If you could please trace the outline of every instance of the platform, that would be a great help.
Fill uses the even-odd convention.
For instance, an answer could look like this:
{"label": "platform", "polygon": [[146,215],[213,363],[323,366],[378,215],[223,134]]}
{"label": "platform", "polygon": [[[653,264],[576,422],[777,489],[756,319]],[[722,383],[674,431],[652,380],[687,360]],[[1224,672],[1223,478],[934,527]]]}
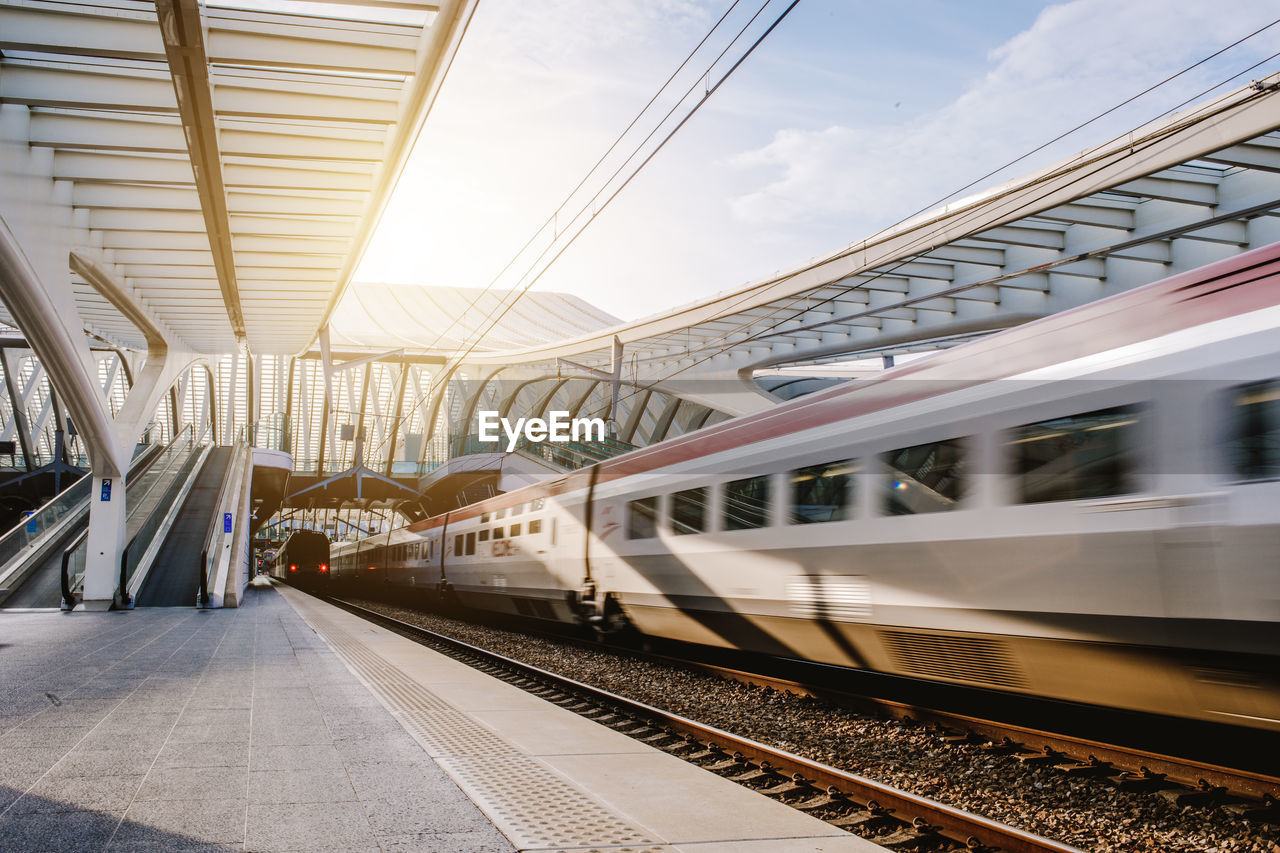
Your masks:
{"label": "platform", "polygon": [[21,612],[0,615],[0,799],[0,845],[6,850],[374,850],[495,853],[514,850],[678,853],[875,851],[880,848],[515,688],[293,589],[253,588],[239,610],[140,609],[126,613],[76,614]]}

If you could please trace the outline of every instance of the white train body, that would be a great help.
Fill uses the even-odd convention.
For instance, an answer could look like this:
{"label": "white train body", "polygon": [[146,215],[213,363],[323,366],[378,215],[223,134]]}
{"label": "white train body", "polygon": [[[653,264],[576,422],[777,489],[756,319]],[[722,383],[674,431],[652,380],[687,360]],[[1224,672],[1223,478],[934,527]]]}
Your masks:
{"label": "white train body", "polygon": [[470,607],[557,620],[627,621],[646,634],[904,675],[1257,727],[1280,729],[1280,246],[1275,246],[921,360],[866,383],[848,384],[639,451],[356,544],[333,546],[337,579],[350,579],[342,555],[386,553],[361,569],[378,583],[446,591]]}

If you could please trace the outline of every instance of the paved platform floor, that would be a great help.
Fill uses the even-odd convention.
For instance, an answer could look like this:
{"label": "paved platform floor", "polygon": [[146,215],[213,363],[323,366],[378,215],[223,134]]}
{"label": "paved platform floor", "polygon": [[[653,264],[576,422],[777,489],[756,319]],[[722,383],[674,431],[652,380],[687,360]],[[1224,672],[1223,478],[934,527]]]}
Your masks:
{"label": "paved platform floor", "polygon": [[0,613],[0,784],[0,851],[374,850],[443,853],[538,851],[637,853],[866,853],[880,848],[542,700],[288,587],[251,588],[239,610],[140,609],[126,613]]}
{"label": "paved platform floor", "polygon": [[496,853],[515,849],[274,589],[251,589],[241,609],[214,611],[158,607],[119,613],[0,613],[0,815],[0,851],[368,850]]}

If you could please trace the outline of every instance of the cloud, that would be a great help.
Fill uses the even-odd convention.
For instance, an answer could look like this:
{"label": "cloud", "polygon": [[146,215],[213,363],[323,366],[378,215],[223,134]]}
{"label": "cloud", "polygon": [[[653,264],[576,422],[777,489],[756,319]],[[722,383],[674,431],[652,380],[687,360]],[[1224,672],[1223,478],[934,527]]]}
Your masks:
{"label": "cloud", "polygon": [[[729,157],[730,166],[768,176],[730,200],[731,215],[746,225],[764,228],[796,228],[843,223],[847,241],[863,237],[941,199],[956,189],[1271,21],[1275,6],[1253,0],[1208,4],[1192,0],[1140,0],[1119,4],[1103,0],[1078,0],[1045,9],[1031,26],[989,53],[990,70],[950,103],[900,125],[857,127],[839,124],[816,130],[782,129],[766,145]],[[1280,48],[1279,26],[1167,86],[1000,175],[1004,180],[1122,133]],[[1263,67],[1248,76],[1258,77],[1274,68]],[[1247,84],[1248,75],[1228,88]]]}

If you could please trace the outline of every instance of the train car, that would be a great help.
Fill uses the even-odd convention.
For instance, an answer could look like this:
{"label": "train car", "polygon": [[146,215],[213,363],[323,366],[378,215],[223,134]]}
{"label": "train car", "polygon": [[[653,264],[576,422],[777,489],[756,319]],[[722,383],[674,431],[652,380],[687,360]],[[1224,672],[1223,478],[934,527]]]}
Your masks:
{"label": "train car", "polygon": [[332,580],[359,594],[378,595],[390,586],[405,587],[412,591],[416,589],[425,594],[436,589],[436,583],[417,585],[418,578],[424,575],[425,567],[437,553],[430,538],[415,533],[404,527],[353,541],[334,543],[331,550],[332,564]]}
{"label": "train car", "polygon": [[273,556],[270,566],[270,575],[279,580],[303,587],[316,587],[328,581],[330,569],[330,547],[328,538],[322,533],[306,530],[295,530]]}
{"label": "train car", "polygon": [[405,527],[396,541],[425,543],[427,557],[382,567],[390,587],[432,588],[470,607],[594,625],[604,632],[630,625],[646,634],[921,678],[1269,729],[1280,727],[1280,254],[1277,244],[944,351],[866,380],[844,384]]}

